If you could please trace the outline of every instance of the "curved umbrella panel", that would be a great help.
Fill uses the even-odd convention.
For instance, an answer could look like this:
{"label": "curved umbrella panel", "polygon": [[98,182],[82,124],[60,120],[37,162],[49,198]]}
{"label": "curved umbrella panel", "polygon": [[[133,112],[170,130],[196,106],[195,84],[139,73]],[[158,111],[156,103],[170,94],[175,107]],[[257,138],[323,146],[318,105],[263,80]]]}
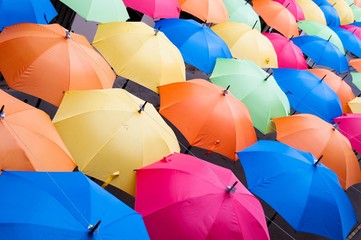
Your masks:
{"label": "curved umbrella panel", "polygon": [[361,114],[356,114],[350,113],[352,114],[345,114],[334,119],[335,124],[337,124],[338,128],[339,131],[349,140],[352,147],[354,149],[359,153],[361,153],[361,131],[360,133],[361,127],[361,123],[360,118]]}
{"label": "curved umbrella panel", "polygon": [[46,24],[50,23],[53,18],[58,15],[58,14],[53,5],[49,0],[20,0],[16,1],[10,0],[0,0],[0,31],[2,31],[4,27],[10,26],[16,24],[28,22],[29,23],[33,23]]}
{"label": "curved umbrella panel", "polygon": [[361,91],[361,73],[357,72],[350,72],[350,73],[352,77],[352,82],[357,88],[357,89]]}
{"label": "curved umbrella panel", "polygon": [[170,18],[178,18],[180,14],[180,7],[178,1],[178,0],[163,1],[161,0],[148,0],[140,2],[141,1],[131,0],[123,0],[125,6],[129,7],[147,15],[153,18],[153,19]]}
{"label": "curved umbrella panel", "polygon": [[179,0],[179,5],[180,3],[181,10],[189,13],[200,19],[202,21],[208,23],[216,23],[225,22],[229,20],[229,17],[227,9],[223,1],[224,0]]}
{"label": "curved umbrella panel", "polygon": [[354,16],[352,10],[348,4],[343,0],[327,0],[336,10],[340,18],[340,24],[342,25],[346,25],[354,22]]}
{"label": "curved umbrella panel", "polygon": [[305,19],[305,17],[302,9],[295,0],[276,0],[274,1],[278,2],[287,8],[287,10],[289,10],[295,18],[296,22],[300,21]]}
{"label": "curved umbrella panel", "polygon": [[[245,172],[249,189],[272,207],[297,231],[308,232],[335,239],[345,239],[352,228],[356,223],[356,216],[350,200],[339,184],[336,175],[330,170],[324,166],[319,164],[314,166],[316,159],[309,153],[304,152],[275,141],[260,140],[255,144],[248,148],[238,153],[240,160]],[[259,168],[260,164],[264,167]]]}
{"label": "curved umbrella panel", "polygon": [[353,54],[359,58],[361,57],[361,40],[355,35],[351,32],[345,29],[338,27],[332,27],[331,29],[338,35],[345,49]]}
{"label": "curved umbrella panel", "polygon": [[317,4],[317,5],[322,11],[325,17],[326,21],[326,25],[330,27],[339,27],[340,25],[340,18],[337,11],[336,10],[327,0],[313,0],[313,2]]}
{"label": "curved umbrella panel", "polygon": [[361,97],[355,97],[354,99],[348,102],[348,104],[351,109],[352,113],[361,113]]}
{"label": "curved umbrella panel", "polygon": [[303,11],[305,18],[305,20],[310,20],[318,22],[324,25],[327,25],[325,16],[323,12],[317,4],[311,0],[296,0],[296,1],[299,5]]}

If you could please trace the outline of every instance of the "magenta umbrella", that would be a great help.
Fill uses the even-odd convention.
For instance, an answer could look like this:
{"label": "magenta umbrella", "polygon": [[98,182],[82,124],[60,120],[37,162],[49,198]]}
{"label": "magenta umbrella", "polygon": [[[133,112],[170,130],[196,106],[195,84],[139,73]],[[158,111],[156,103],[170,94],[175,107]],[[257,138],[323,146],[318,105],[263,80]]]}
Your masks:
{"label": "magenta umbrella", "polygon": [[295,18],[296,20],[296,22],[303,20],[305,20],[305,17],[302,9],[295,0],[272,0],[281,4],[286,7]]}
{"label": "magenta umbrella", "polygon": [[334,117],[334,121],[339,131],[340,132],[350,141],[352,148],[358,152],[360,155],[361,153],[361,114],[353,113],[351,113],[347,114],[347,113],[335,118]]}
{"label": "magenta umbrella", "polygon": [[280,34],[276,33],[269,33],[263,32],[262,34],[269,39],[273,46],[277,55],[278,65],[279,68],[290,68],[303,70],[301,69],[308,69],[308,66],[303,54],[303,53],[299,47],[297,46],[289,39]]}
{"label": "magenta umbrella", "polygon": [[236,177],[231,170],[218,166],[187,154],[174,153],[161,160],[136,171],[136,186],[135,209],[142,215],[151,239],[164,240],[185,240],[226,239],[254,239],[261,240],[270,239],[263,209],[258,199],[248,191]]}
{"label": "magenta umbrella", "polygon": [[138,11],[147,15],[153,18],[153,19],[168,18],[179,18],[180,12],[180,7],[178,1],[179,0],[141,0],[143,1],[135,0],[123,0],[124,4],[128,7]]}

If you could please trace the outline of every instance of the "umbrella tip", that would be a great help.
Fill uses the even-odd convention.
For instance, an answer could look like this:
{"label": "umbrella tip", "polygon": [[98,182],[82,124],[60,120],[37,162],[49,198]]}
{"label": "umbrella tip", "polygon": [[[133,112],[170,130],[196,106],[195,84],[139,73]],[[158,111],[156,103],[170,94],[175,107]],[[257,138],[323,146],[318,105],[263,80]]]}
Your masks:
{"label": "umbrella tip", "polygon": [[156,36],[160,30],[161,26],[158,26],[158,28],[154,30],[155,32],[154,36],[155,35]]}
{"label": "umbrella tip", "polygon": [[230,85],[228,85],[228,87],[222,91],[222,93],[225,97],[226,94],[228,94],[228,90],[230,87]]}
{"label": "umbrella tip", "polygon": [[267,81],[269,77],[273,75],[272,71],[264,80],[265,81]]}
{"label": "umbrella tip", "polygon": [[0,118],[3,119],[5,118],[4,107],[6,106],[4,105],[3,104],[0,110]]}
{"label": "umbrella tip", "polygon": [[68,29],[65,34],[65,37],[68,39],[70,39],[70,31]]}
{"label": "umbrella tip", "polygon": [[143,105],[141,105],[139,111],[138,109],[138,113],[142,113],[140,112],[144,111],[145,105],[146,105],[148,101],[145,101]]}
{"label": "umbrella tip", "polygon": [[319,163],[323,156],[322,154],[314,163],[314,167],[316,167]]}
{"label": "umbrella tip", "polygon": [[332,125],[332,130],[334,130],[332,131],[339,130],[339,126],[340,122],[338,122]]}
{"label": "umbrella tip", "polygon": [[234,187],[236,186],[235,185],[239,182],[237,181],[231,186],[227,186],[225,190],[227,193],[233,193],[238,189]]}
{"label": "umbrella tip", "polygon": [[94,232],[95,231],[97,230],[101,222],[101,220],[100,220],[94,225],[90,224],[88,227],[89,233],[88,231],[88,235],[92,236]]}

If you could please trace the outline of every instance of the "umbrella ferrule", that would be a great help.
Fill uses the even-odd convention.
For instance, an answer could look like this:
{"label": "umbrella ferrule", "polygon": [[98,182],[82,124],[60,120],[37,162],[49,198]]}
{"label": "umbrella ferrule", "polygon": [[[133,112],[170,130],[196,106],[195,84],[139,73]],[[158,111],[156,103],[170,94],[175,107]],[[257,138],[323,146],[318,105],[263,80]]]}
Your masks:
{"label": "umbrella ferrule", "polygon": [[321,159],[322,159],[323,155],[321,155],[317,160],[316,162],[315,160],[314,167],[316,167],[317,166]]}
{"label": "umbrella ferrule", "polygon": [[94,231],[96,231],[98,228],[101,222],[101,220],[100,220],[94,225],[90,224],[88,227],[89,233],[88,231],[88,235],[93,235]]}
{"label": "umbrella ferrule", "polygon": [[146,100],[142,106],[140,106],[140,110],[139,108],[138,113],[142,113],[140,112],[144,111],[145,106],[147,103],[147,102]]}
{"label": "umbrella ferrule", "polygon": [[0,110],[0,118],[3,119],[5,118],[5,114],[4,109],[5,105],[2,105],[1,109]]}
{"label": "umbrella ferrule", "polygon": [[155,35],[156,36],[160,30],[161,26],[158,27],[158,28],[154,30],[155,32],[154,36]]}
{"label": "umbrella ferrule", "polygon": [[267,81],[269,77],[273,75],[273,73],[271,73],[263,80],[266,81]]}
{"label": "umbrella ferrule", "polygon": [[338,122],[332,125],[333,128],[332,129],[333,131],[338,130],[340,129],[338,128],[340,123],[341,122]]}
{"label": "umbrella ferrule", "polygon": [[66,31],[65,36],[67,39],[70,39],[70,31]]}
{"label": "umbrella ferrule", "polygon": [[225,190],[226,190],[227,193],[233,193],[238,189],[234,187],[236,186],[235,185],[239,182],[237,181],[231,186],[227,186]]}
{"label": "umbrella ferrule", "polygon": [[228,85],[228,87],[222,91],[222,94],[225,96],[227,93],[228,95],[228,91],[230,87],[230,85]]}

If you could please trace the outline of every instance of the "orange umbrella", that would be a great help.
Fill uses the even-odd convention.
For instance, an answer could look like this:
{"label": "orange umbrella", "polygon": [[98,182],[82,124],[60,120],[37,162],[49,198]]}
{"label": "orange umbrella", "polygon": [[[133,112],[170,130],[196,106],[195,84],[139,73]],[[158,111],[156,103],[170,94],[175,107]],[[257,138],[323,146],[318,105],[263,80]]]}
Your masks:
{"label": "orange umbrella", "polygon": [[349,65],[354,68],[357,72],[361,72],[361,58],[354,58],[349,60]]}
{"label": "orange umbrella", "polygon": [[0,134],[2,139],[0,146],[0,170],[43,171],[72,171],[76,166],[71,156],[57,132],[49,117],[46,113],[19,100],[0,89]]}
{"label": "orange umbrella", "polygon": [[233,160],[238,160],[236,152],[245,148],[256,142],[256,135],[252,123],[250,114],[246,106],[225,89],[213,84],[206,80],[202,79],[195,79],[184,82],[180,82],[159,86],[160,100],[160,114],[169,120],[184,136],[190,145],[206,149],[210,152],[217,152]]}
{"label": "orange umbrella", "polygon": [[348,104],[349,101],[354,100],[355,96],[349,84],[344,81],[344,79],[340,77],[331,71],[327,69],[319,68],[315,68],[317,69],[307,69],[311,72],[326,82],[329,86],[338,96],[340,100],[342,108],[343,113],[351,113],[351,110]]}
{"label": "orange umbrella", "polygon": [[295,115],[273,119],[276,127],[277,140],[297,149],[308,152],[310,152],[325,165],[336,173],[339,179],[341,186],[346,189],[355,184],[361,182],[361,173],[358,161],[347,138],[336,129],[338,128],[311,114],[297,114]]}
{"label": "orange umbrella", "polygon": [[288,38],[299,36],[298,28],[295,17],[292,14],[286,7],[279,3],[271,0],[263,1],[258,0],[253,2],[253,7],[256,12],[260,15],[267,25],[277,30],[283,35]]}
{"label": "orange umbrella", "polygon": [[23,24],[13,25],[4,29],[0,34],[0,69],[9,87],[16,90],[24,92],[42,99],[58,107],[65,91],[74,90],[112,88],[115,79],[115,75],[110,66],[98,52],[92,47],[84,36],[70,32],[58,24],[43,25],[37,24],[25,23]]}
{"label": "orange umbrella", "polygon": [[223,1],[224,0],[178,0],[182,11],[187,12],[198,18],[203,21],[209,23],[217,23],[224,22],[228,21],[229,17],[229,15],[226,7]]}

